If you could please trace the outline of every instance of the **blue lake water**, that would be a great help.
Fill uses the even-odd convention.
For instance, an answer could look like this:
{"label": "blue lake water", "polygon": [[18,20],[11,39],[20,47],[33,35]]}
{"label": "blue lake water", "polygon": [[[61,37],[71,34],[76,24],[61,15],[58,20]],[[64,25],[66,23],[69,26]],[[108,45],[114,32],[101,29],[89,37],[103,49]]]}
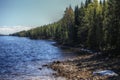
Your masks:
{"label": "blue lake water", "polygon": [[[43,65],[56,60],[62,60],[68,58],[70,58],[76,56],[74,53],[65,53],[59,48],[52,45],[56,42],[52,41],[42,40],[32,40],[28,38],[21,37],[5,36],[0,36],[0,80],[53,80],[54,76],[52,76],[53,71],[51,69],[43,68],[42,67],[42,65]],[[40,67],[42,70],[39,70]],[[61,80],[61,78],[57,78],[59,79]]]}

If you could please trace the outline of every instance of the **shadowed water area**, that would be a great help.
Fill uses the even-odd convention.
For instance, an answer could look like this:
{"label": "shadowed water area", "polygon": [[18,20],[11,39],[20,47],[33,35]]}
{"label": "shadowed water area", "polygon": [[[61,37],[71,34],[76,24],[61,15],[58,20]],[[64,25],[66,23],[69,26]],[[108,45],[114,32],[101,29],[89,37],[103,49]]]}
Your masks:
{"label": "shadowed water area", "polygon": [[[0,80],[49,80],[47,79],[52,80],[56,79],[61,80],[61,79],[63,80],[63,78],[58,77],[56,78],[52,75],[54,72],[54,71],[45,67],[42,67],[42,65],[47,64],[53,61],[57,60],[61,60],[66,59],[77,56],[78,55],[76,55],[72,53],[65,53],[59,48],[55,46],[52,45],[56,43],[54,41],[40,40],[33,40],[26,38],[19,37],[5,36],[0,36]],[[39,69],[40,67],[41,69],[41,70]]]}

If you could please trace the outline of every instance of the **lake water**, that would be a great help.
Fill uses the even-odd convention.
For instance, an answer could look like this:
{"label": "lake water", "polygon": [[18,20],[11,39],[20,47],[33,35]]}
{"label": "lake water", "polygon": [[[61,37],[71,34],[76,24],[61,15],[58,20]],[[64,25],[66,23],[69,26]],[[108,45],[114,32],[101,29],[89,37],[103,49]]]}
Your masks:
{"label": "lake water", "polygon": [[[49,63],[53,61],[66,59],[69,58],[76,56],[75,54],[71,53],[65,53],[59,48],[52,45],[56,42],[44,40],[33,40],[26,38],[20,37],[4,36],[0,36],[0,80],[64,80],[64,78],[59,77],[55,78],[52,74],[55,72],[52,70],[41,66],[48,63]],[[41,70],[38,68],[42,68]]]}

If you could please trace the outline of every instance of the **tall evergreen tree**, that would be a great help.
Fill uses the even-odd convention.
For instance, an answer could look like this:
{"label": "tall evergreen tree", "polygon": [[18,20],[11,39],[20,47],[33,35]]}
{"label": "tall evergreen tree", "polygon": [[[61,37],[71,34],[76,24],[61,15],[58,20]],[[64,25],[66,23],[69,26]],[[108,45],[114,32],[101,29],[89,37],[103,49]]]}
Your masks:
{"label": "tall evergreen tree", "polygon": [[117,6],[118,3],[117,2],[116,4],[117,0],[108,0],[108,6],[107,19],[107,23],[106,28],[107,26],[106,30],[106,34],[107,36],[106,40],[108,49],[110,48],[111,49],[115,49],[116,47],[118,35],[119,30],[118,19],[119,21],[117,13],[119,12],[116,12]]}

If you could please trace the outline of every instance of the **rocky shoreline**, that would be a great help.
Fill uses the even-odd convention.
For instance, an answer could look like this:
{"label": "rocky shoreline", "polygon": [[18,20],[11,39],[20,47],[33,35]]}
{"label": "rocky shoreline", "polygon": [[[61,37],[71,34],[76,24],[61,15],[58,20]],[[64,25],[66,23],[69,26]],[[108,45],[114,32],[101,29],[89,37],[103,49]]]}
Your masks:
{"label": "rocky shoreline", "polygon": [[[84,54],[83,56],[83,54],[79,56],[74,58],[63,61],[55,61],[48,65],[48,67],[54,70],[55,71],[57,72],[53,74],[55,75],[53,76],[60,76],[64,77],[68,80],[120,80],[120,59],[119,61],[120,56],[115,57],[111,58],[110,56],[108,57],[104,57],[103,58],[104,54]],[[111,70],[117,73],[119,75],[117,76],[113,76],[105,75],[107,76],[95,75],[93,73],[94,71],[98,71],[96,70]]]}

